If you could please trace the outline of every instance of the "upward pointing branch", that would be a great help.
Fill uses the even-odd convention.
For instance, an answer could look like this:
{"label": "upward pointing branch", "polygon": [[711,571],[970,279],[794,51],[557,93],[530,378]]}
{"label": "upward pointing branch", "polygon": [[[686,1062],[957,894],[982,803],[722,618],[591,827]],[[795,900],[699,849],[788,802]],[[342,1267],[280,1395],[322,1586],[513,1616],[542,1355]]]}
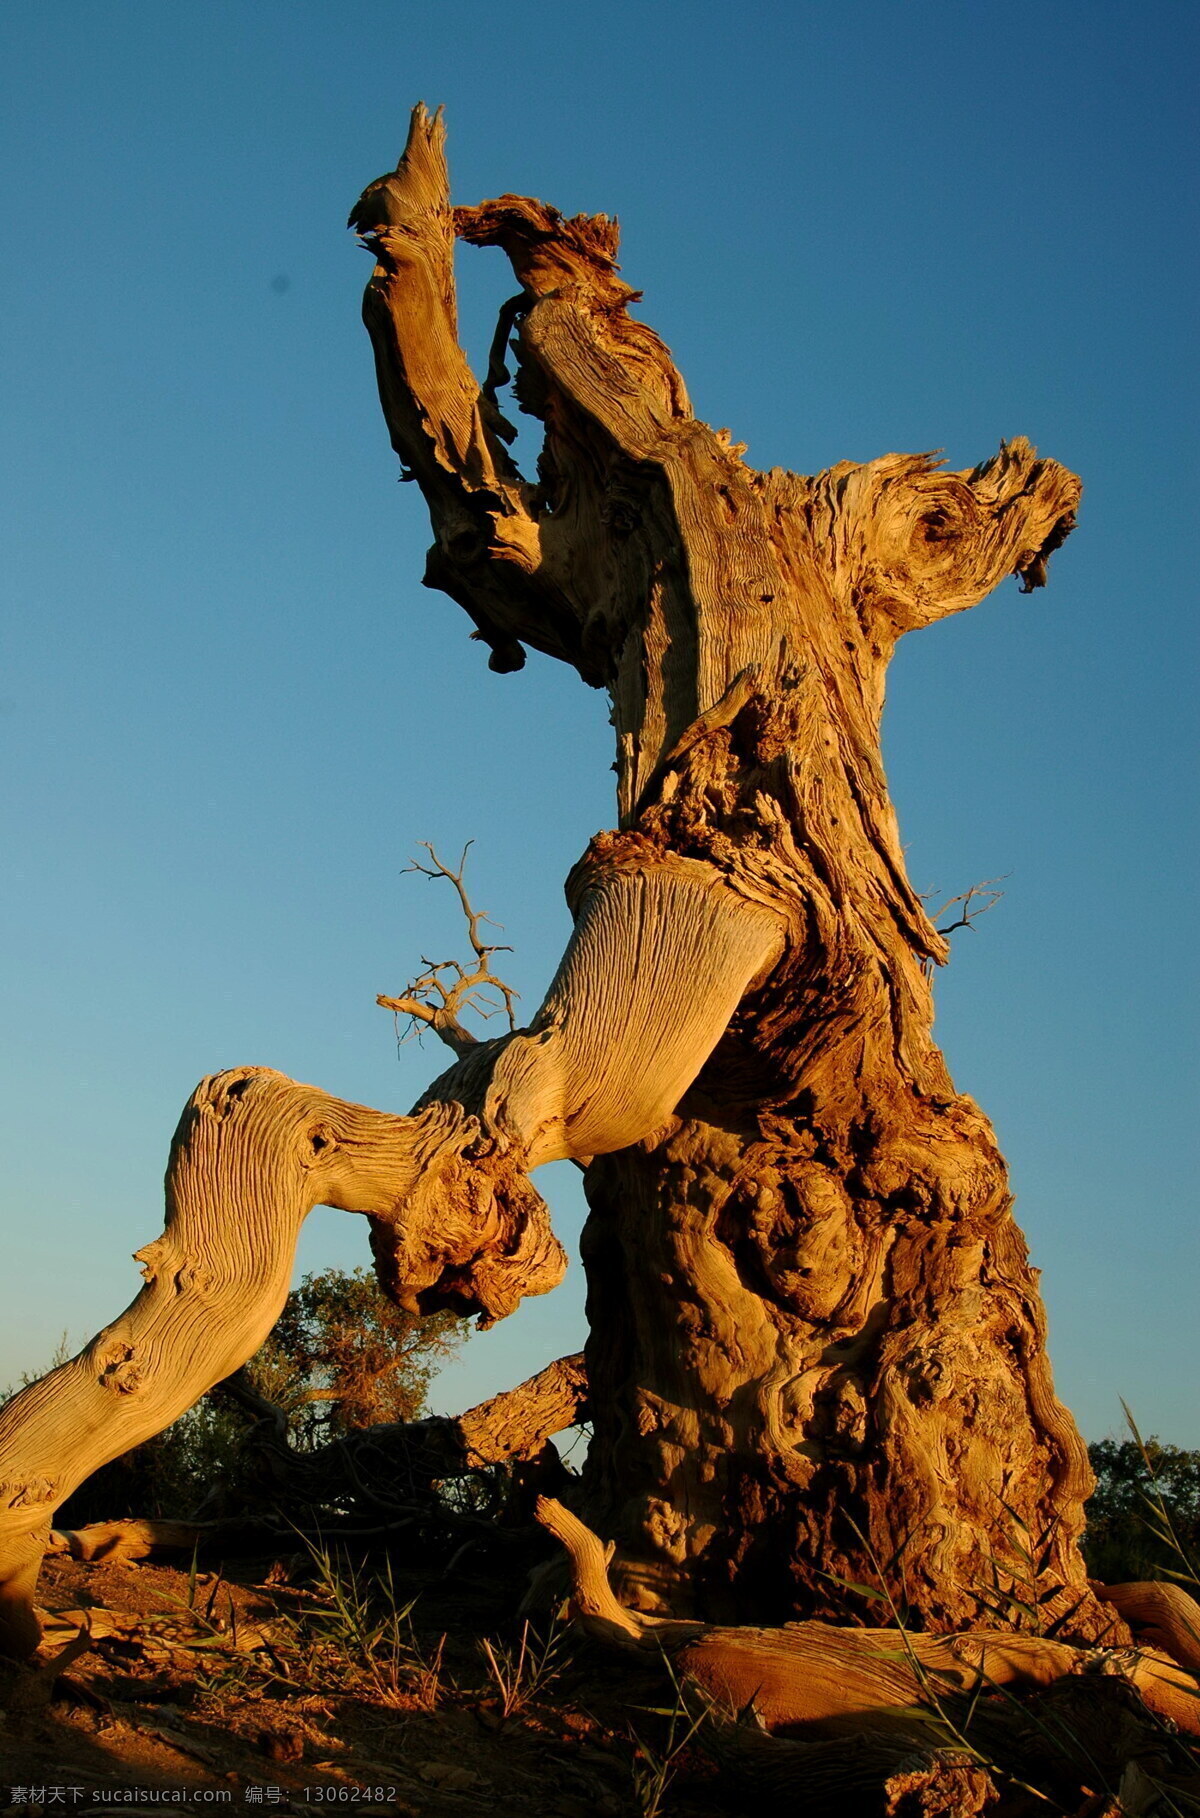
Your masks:
{"label": "upward pointing branch", "polygon": [[428,867],[415,859],[406,869],[431,878],[445,878],[453,884],[468,925],[468,938],[476,960],[470,972],[455,960],[433,962],[421,957],[426,970],[397,997],[377,996],[378,1005],[411,1019],[412,1026],[426,1025],[460,1056],[476,1045],[477,1039],[459,1020],[459,1011],[470,1009],[487,1019],[504,1009],[510,1031],[516,1027],[513,1005],[518,994],[491,971],[490,957],[499,951],[512,951],[507,945],[485,943],[480,934],[481,923],[489,920],[485,912],[474,910],[464,885],[465,864],[471,841],[464,848],[457,872],[444,865],[429,842],[420,842],[433,863]]}
{"label": "upward pointing branch", "polygon": [[495,381],[481,388],[458,341],[453,261],[456,227],[450,204],[443,121],[419,104],[413,111],[408,141],[397,168],[368,186],[348,219],[377,261],[364,296],[364,320],[373,343],[381,404],[404,477],[417,481],[429,507],[436,539],[427,563],[426,584],[446,592],[463,606],[491,651],[490,666],[499,673],[518,670],[525,661],[524,643],[578,665],[580,649],[578,615],[560,587],[545,572],[533,495],[503,443],[512,436],[494,402]]}

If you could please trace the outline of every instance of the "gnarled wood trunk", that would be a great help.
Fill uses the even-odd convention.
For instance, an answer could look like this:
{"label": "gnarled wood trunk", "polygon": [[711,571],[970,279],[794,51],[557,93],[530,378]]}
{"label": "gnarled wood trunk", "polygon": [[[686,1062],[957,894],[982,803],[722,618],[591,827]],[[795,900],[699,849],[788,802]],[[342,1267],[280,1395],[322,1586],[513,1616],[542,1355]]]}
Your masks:
{"label": "gnarled wood trunk", "polygon": [[[970,472],[945,473],[928,456],[890,456],[809,477],[750,469],[727,434],[696,421],[664,343],[626,310],[635,295],[616,275],[616,224],[516,197],[450,210],[440,124],[418,108],[401,166],[367,191],[351,217],[379,259],[364,302],[392,442],[429,502],[436,536],[425,579],[466,606],[499,671],[520,667],[525,643],[566,661],[613,698],[619,826],[595,839],[567,885],[577,915],[614,882],[681,876],[776,931],[770,964],[747,983],[713,1053],[691,1044],[692,1080],[665,1123],[592,1162],[587,1175],[588,1367],[596,1432],[585,1476],[588,1512],[619,1541],[627,1594],[643,1602],[772,1617],[846,1606],[832,1578],[877,1579],[932,1629],[987,1619],[997,1580],[1084,1638],[1110,1621],[1088,1592],[1077,1545],[1090,1478],[1083,1442],[1052,1392],[1041,1303],[1011,1211],[1003,1162],[983,1113],[955,1091],[932,1037],[931,970],[947,953],[907,879],[878,745],[886,666],[899,635],[974,604],[1009,574],[1035,587],[1073,522],[1079,481],[1018,439]],[[522,292],[502,311],[488,383],[478,390],[456,341],[451,260],[453,235],[507,252]],[[495,393],[514,326],[518,401],[546,427],[536,485],[511,462]],[[624,963],[652,979],[666,931],[652,911]],[[592,1063],[652,1066],[611,1019]],[[659,998],[656,1041],[682,1013],[677,976]],[[696,989],[711,1003],[713,957],[693,946]]]}
{"label": "gnarled wood trunk", "polygon": [[587,1468],[590,1513],[622,1546],[626,1591],[641,1608],[680,1607],[679,1580],[691,1584],[697,1609],[729,1621],[871,1610],[836,1583],[886,1580],[898,1606],[919,1610],[927,1627],[948,1629],[983,1620],[991,1599],[1003,1616],[1019,1615],[996,1582],[1024,1602],[1063,1587],[1042,1609],[1047,1622],[1084,1600],[1065,1632],[1100,1634],[1077,1560],[1082,1500],[1091,1487],[1085,1448],[1051,1388],[1041,1307],[985,1120],[961,1102],[889,1122],[869,1114],[840,1128],[807,1111],[757,1130],[690,1119],[660,1144],[597,1162],[589,1172],[584,1254],[589,1282],[588,1364],[596,1433]]}
{"label": "gnarled wood trunk", "polygon": [[[583,1490],[594,1522],[620,1542],[619,1567],[630,1599],[773,1621],[846,1603],[834,1580],[885,1581],[895,1602],[930,1629],[1022,1619],[1023,1603],[1066,1638],[1095,1638],[1113,1621],[1088,1588],[1077,1544],[1090,1477],[1080,1437],[1052,1394],[1041,1310],[990,1126],[953,1087],[931,1035],[930,971],[947,950],[908,883],[879,753],[885,665],[900,634],[970,606],[1014,572],[1034,587],[1072,524],[1079,482],[1018,439],[969,473],[944,473],[924,455],[841,464],[813,478],[750,469],[728,435],[696,421],[664,343],[626,310],[634,294],[616,275],[616,224],[517,197],[451,210],[440,124],[418,107],[399,169],[367,190],[351,217],[378,257],[364,304],[391,440],[428,502],[436,534],[425,580],[466,606],[498,672],[521,667],[526,644],[567,662],[613,699],[619,825],[595,838],[567,882],[575,934],[531,1027],[463,1050],[407,1119],[356,1107],[258,1068],[218,1076],[193,1095],[171,1153],[166,1233],[145,1251],[146,1289],[84,1352],[0,1412],[0,1650],[36,1645],[32,1592],[54,1509],[87,1472],[163,1426],[253,1352],[282,1307],[299,1221],[320,1200],[369,1215],[380,1279],[403,1304],[500,1316],[557,1281],[563,1262],[527,1173],[560,1156],[588,1162],[589,1374],[595,1434]],[[455,237],[504,247],[522,290],[503,308],[487,382],[479,388],[457,343],[452,261]],[[519,474],[496,398],[508,335],[517,324],[518,400],[546,426],[537,483]]]}

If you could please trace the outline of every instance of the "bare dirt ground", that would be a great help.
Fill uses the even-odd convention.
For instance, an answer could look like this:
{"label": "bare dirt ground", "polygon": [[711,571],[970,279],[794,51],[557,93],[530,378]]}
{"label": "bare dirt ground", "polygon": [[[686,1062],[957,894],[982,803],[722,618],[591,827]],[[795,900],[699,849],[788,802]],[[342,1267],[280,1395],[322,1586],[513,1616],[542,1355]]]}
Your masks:
{"label": "bare dirt ground", "polygon": [[192,1568],[49,1557],[39,1589],[46,1637],[32,1665],[0,1664],[0,1814],[205,1811],[301,1813],[335,1809],[374,1818],[912,1818],[1182,1818],[1200,1811],[1199,1744],[1149,1712],[1121,1674],[1084,1672],[1017,1699],[999,1687],[973,1697],[962,1727],[913,1755],[912,1710],[893,1713],[907,1725],[899,1754],[887,1712],[875,1711],[813,1746],[805,1733],[765,1735],[679,1693],[662,1658],[602,1649],[571,1625],[541,1621],[542,1639],[515,1614],[542,1537],[496,1531],[417,1566],[398,1546],[366,1563],[318,1549]]}
{"label": "bare dirt ground", "polygon": [[521,1657],[522,1625],[509,1614],[521,1587],[455,1574],[453,1586],[426,1587],[407,1618],[401,1614],[416,1588],[397,1581],[391,1608],[346,1612],[312,1574],[311,1561],[257,1562],[231,1572],[190,1572],[156,1564],[88,1564],[56,1557],[47,1561],[39,1594],[48,1618],[44,1655],[63,1648],[82,1619],[91,1626],[91,1643],[73,1659],[73,1647],[33,1669],[2,1668],[5,1714],[0,1732],[0,1811],[26,1812],[209,1808],[284,1813],[325,1809],[426,1818],[463,1818],[486,1811],[498,1818],[615,1818],[664,1810],[695,1818],[741,1811],[698,1746],[686,1746],[664,1761],[688,1725],[664,1715],[664,1678],[651,1664],[615,1662],[573,1631],[556,1630],[546,1665],[536,1644]]}

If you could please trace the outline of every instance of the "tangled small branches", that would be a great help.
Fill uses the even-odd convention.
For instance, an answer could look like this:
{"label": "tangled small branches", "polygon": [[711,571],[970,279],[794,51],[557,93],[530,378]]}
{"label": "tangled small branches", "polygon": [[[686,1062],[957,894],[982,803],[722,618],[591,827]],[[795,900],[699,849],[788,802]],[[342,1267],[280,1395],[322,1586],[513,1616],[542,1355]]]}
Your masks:
{"label": "tangled small branches", "polygon": [[1009,874],[1004,874],[1000,877],[985,880],[973,885],[966,891],[943,902],[937,910],[930,914],[936,925],[937,918],[951,908],[961,905],[961,913],[957,919],[943,926],[937,926],[937,932],[944,936],[960,928],[970,928],[977,919],[997,904],[1005,893],[998,887]]}
{"label": "tangled small branches", "polygon": [[[971,928],[979,917],[995,906],[1005,893],[998,887],[1009,874],[975,883],[968,890],[941,902],[937,908],[928,912],[938,934],[945,937],[960,928]],[[961,910],[959,916],[948,924],[939,925],[939,917],[956,906]],[[924,959],[922,963],[922,971],[927,980],[933,978],[933,959]],[[941,893],[936,890],[916,893],[924,905]]]}
{"label": "tangled small branches", "polygon": [[415,859],[406,869],[431,879],[444,878],[454,886],[468,927],[468,938],[476,960],[471,971],[453,959],[434,962],[422,955],[423,973],[407,985],[402,996],[377,996],[378,1005],[410,1020],[402,1041],[419,1032],[422,1026],[430,1028],[459,1056],[475,1045],[477,1038],[459,1020],[460,1012],[470,1009],[485,1019],[504,1012],[510,1031],[516,1027],[513,1005],[519,995],[492,972],[490,961],[494,953],[513,950],[507,945],[485,943],[480,934],[481,924],[491,921],[485,912],[474,909],[463,884],[469,841],[464,848],[457,871],[444,865],[430,842],[420,842],[431,858],[428,866]]}

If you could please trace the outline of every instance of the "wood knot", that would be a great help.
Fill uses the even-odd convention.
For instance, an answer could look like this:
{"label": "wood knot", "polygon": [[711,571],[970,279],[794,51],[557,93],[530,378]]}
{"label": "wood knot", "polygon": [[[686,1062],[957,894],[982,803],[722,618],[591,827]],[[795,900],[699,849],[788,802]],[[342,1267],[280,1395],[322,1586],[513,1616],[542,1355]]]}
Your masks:
{"label": "wood knot", "polygon": [[928,1407],[952,1393],[954,1388],[953,1371],[947,1369],[944,1360],[933,1351],[916,1348],[900,1359],[897,1370],[909,1402],[916,1407]]}
{"label": "wood knot", "polygon": [[100,1353],[96,1360],[99,1367],[97,1380],[102,1388],[118,1394],[129,1394],[140,1390],[143,1385],[143,1373],[133,1345],[117,1344]]}
{"label": "wood knot", "polygon": [[[192,1100],[192,1108],[195,1114],[220,1123],[234,1114],[241,1102],[258,1082],[271,1080],[286,1081],[286,1076],[273,1069],[260,1067],[242,1067],[206,1077],[197,1088]],[[184,1135],[185,1125],[181,1123],[180,1135]]]}
{"label": "wood knot", "polygon": [[619,537],[626,537],[641,527],[643,519],[639,503],[632,497],[625,494],[610,494],[601,508],[602,520],[609,530]]}
{"label": "wood knot", "polygon": [[12,1510],[35,1507],[43,1504],[58,1502],[58,1480],[44,1477],[23,1481],[0,1481],[0,1506]]}
{"label": "wood knot", "polygon": [[133,1259],[142,1265],[140,1273],[146,1281],[154,1281],[160,1272],[165,1253],[169,1247],[168,1240],[164,1234],[133,1253]]}

